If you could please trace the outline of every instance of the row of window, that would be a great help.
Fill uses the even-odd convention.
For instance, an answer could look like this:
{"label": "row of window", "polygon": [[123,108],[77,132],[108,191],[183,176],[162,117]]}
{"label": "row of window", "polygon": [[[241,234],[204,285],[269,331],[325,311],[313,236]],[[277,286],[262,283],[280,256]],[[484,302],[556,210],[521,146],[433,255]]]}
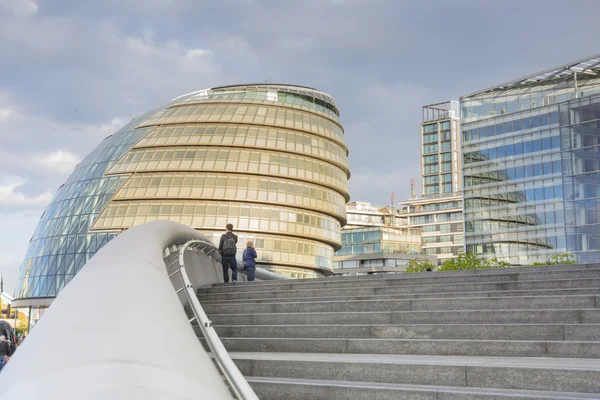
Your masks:
{"label": "row of window", "polygon": [[139,149],[130,151],[110,169],[110,173],[137,172],[163,170],[161,171],[172,170],[176,171],[185,170],[209,170],[275,175],[286,177],[295,177],[334,187],[343,194],[347,193],[347,180],[346,173],[339,168],[325,162],[300,156],[268,151],[237,149],[207,148],[156,148],[152,149]]}
{"label": "row of window", "polygon": [[429,144],[423,145],[423,154],[436,153],[440,150],[439,149],[437,142],[434,144]]}
{"label": "row of window", "polygon": [[424,183],[427,185],[431,184],[435,184],[439,183],[439,175],[434,175],[432,176],[425,176],[424,179]]}
{"label": "row of window", "polygon": [[433,225],[427,225],[423,227],[423,232],[435,232],[439,231],[441,233],[446,233],[463,232],[463,226],[462,222],[460,223],[443,224]]}
{"label": "row of window", "polygon": [[176,221],[200,229],[220,229],[228,223],[232,223],[237,229],[295,234],[340,242],[341,223],[332,217],[308,211],[276,206],[249,203],[244,204],[225,202],[197,201],[115,201],[110,203],[94,223],[93,229],[114,229],[127,228],[150,221],[162,219]]}
{"label": "row of window", "polygon": [[303,132],[271,128],[261,128],[249,126],[223,124],[217,126],[213,125],[169,126],[158,127],[138,143],[135,147],[187,145],[212,145],[235,146],[267,148],[275,150],[280,150],[315,156],[335,163],[347,169],[347,158],[346,150],[336,143],[324,138]]}
{"label": "row of window", "polygon": [[548,200],[562,200],[563,196],[563,189],[562,185],[551,186],[525,189],[526,190],[510,191],[502,191],[498,193],[493,193],[485,196],[486,199],[494,200],[495,199],[506,204],[529,202]]}
{"label": "row of window", "polygon": [[314,93],[309,92],[299,93],[291,93],[283,91],[253,90],[249,90],[238,88],[233,88],[222,90],[212,90],[208,92],[202,92],[187,98],[178,104],[200,103],[207,102],[222,102],[243,103],[266,104],[273,104],[273,102],[293,107],[297,107],[315,112],[322,113],[335,120],[339,120],[337,108],[331,103],[332,99],[325,101],[314,97]]}
{"label": "row of window", "polygon": [[[424,192],[426,195],[439,194],[440,192],[440,186],[436,184],[437,185],[431,186],[425,186],[424,188]],[[453,190],[452,183],[446,183],[441,185],[441,192],[444,193],[451,193],[455,192]]]}
{"label": "row of window", "polygon": [[559,159],[554,161],[550,161],[511,168],[506,169],[481,172],[476,176],[465,176],[465,187],[474,186],[510,180],[515,180],[562,173],[562,163]]}
{"label": "row of window", "polygon": [[[535,232],[518,232],[518,239],[515,232],[501,234],[487,235],[478,238],[474,241],[475,246],[494,246],[493,250],[496,254],[501,253],[507,254],[507,250],[512,248],[515,254],[533,256],[539,254],[550,253],[557,248],[561,252],[569,252],[579,256],[576,252],[594,252],[599,255],[600,234],[596,228],[590,231],[589,227],[576,227],[578,228],[554,229],[539,229]],[[526,246],[520,249],[521,253],[517,253],[517,248],[509,246],[509,243]]]}
{"label": "row of window", "polygon": [[345,209],[345,198],[337,192],[320,186],[302,182],[262,176],[256,176],[212,173],[153,173],[151,174],[134,174],[118,192],[114,198],[118,200],[137,198],[194,198],[226,200],[243,200],[295,205],[335,214],[344,219]]}
{"label": "row of window", "polygon": [[457,237],[453,235],[442,235],[438,236],[433,236],[423,237],[421,241],[425,244],[433,243],[450,242],[454,242]]}
{"label": "row of window", "polygon": [[173,107],[160,111],[139,126],[162,125],[166,124],[204,122],[224,122],[267,125],[302,130],[329,138],[338,143],[344,145],[342,128],[330,120],[311,113],[278,107],[246,105],[218,105],[203,104],[199,105],[186,105]]}
{"label": "row of window", "polygon": [[359,255],[363,254],[384,253],[417,254],[420,254],[421,250],[421,245],[419,241],[411,244],[406,242],[402,243],[381,241],[382,242],[366,243],[352,244],[342,246],[342,248],[335,253],[336,256]]}
{"label": "row of window", "polygon": [[424,164],[437,164],[441,158],[442,162],[447,162],[452,160],[452,154],[449,152],[446,153],[442,153],[441,155],[436,154],[434,155],[427,155],[423,157],[424,159]]}
{"label": "row of window", "polygon": [[433,123],[431,124],[423,125],[423,130],[424,134],[438,132],[438,125],[437,123]]}
{"label": "row of window", "polygon": [[467,130],[463,130],[463,140],[466,142],[483,139],[505,134],[539,128],[543,128],[560,123],[558,110],[550,113],[528,117],[511,121],[507,121],[502,123]]}
{"label": "row of window", "polygon": [[463,253],[463,246],[461,245],[459,246],[455,246],[449,247],[451,246],[440,247],[430,248],[424,249],[424,253],[428,255],[434,255],[451,254],[455,256],[459,255],[459,254]]}
{"label": "row of window", "polygon": [[366,228],[351,229],[342,231],[342,245],[379,241],[394,242],[420,242],[421,236],[420,231],[411,229],[396,230],[385,228],[372,227]]}
{"label": "row of window", "polygon": [[423,138],[423,144],[436,143],[438,142],[438,134],[436,133],[434,134],[424,135]]}
{"label": "row of window", "polygon": [[429,174],[436,173],[443,172],[451,172],[452,170],[452,163],[450,162],[443,162],[445,163],[430,165],[425,165],[424,168],[424,174]]}
{"label": "row of window", "polygon": [[561,149],[560,140],[560,136],[554,136],[528,141],[483,149],[472,152],[468,152],[463,155],[464,163],[467,164],[481,161],[492,160],[507,157],[517,156],[542,151],[557,149]]}

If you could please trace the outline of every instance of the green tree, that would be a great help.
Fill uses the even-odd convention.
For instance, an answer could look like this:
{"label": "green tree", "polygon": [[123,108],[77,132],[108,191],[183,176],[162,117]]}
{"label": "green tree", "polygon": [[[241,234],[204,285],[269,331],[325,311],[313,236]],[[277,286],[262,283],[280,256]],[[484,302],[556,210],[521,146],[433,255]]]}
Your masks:
{"label": "green tree", "polygon": [[483,268],[510,268],[511,264],[508,262],[503,260],[499,260],[495,258],[484,261],[484,265]]}
{"label": "green tree", "polygon": [[531,266],[547,266],[554,265],[573,264],[577,264],[577,261],[574,255],[570,253],[563,253],[559,254],[552,255],[546,262],[534,262]]}
{"label": "green tree", "polygon": [[407,267],[405,272],[412,273],[421,272],[426,271],[427,267],[434,271],[435,267],[435,266],[432,262],[427,259],[412,259],[408,262]]}
{"label": "green tree", "polygon": [[479,259],[477,255],[470,253],[464,253],[453,259],[448,259],[443,262],[438,271],[464,270],[470,270],[479,269],[483,268],[483,263],[481,259]]}
{"label": "green tree", "polygon": [[571,264],[577,264],[577,261],[574,255],[569,253],[561,253],[563,254],[558,254],[551,256],[548,260],[548,264],[550,265]]}

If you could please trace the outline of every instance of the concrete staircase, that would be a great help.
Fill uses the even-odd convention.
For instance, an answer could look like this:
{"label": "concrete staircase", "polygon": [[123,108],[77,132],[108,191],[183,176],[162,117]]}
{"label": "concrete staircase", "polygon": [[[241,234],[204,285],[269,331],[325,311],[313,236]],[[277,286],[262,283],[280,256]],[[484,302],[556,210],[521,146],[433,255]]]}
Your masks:
{"label": "concrete staircase", "polygon": [[600,264],[484,270],[260,282],[219,285],[199,291],[199,299],[232,357],[261,399],[468,399],[600,399]]}

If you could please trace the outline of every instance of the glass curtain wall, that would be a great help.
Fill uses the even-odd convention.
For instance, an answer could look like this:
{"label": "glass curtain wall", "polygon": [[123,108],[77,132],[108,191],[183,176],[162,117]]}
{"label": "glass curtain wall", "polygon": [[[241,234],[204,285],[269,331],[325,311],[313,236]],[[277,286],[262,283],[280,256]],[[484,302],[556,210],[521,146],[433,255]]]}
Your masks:
{"label": "glass curtain wall", "polygon": [[600,197],[600,80],[592,74],[577,77],[572,73],[564,78],[540,78],[539,82],[522,84],[513,88],[499,89],[462,98],[463,127],[464,189],[466,239],[466,250],[488,258],[497,257],[515,264],[530,264],[537,261],[545,261],[550,255],[567,252],[575,254],[580,263],[600,262],[600,210],[598,206]]}

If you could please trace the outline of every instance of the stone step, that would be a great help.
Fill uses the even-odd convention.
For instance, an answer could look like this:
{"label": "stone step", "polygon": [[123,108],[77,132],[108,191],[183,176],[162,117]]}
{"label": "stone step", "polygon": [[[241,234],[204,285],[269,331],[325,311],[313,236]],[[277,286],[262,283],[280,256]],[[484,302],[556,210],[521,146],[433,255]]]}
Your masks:
{"label": "stone step", "polygon": [[244,376],[351,381],[363,381],[379,383],[397,383],[421,385],[440,385],[444,386],[556,391],[587,393],[600,393],[600,359],[503,357],[425,356],[412,355],[368,354],[347,354],[230,352],[230,355]]}
{"label": "stone step", "polygon": [[555,323],[576,324],[580,323],[589,324],[600,323],[600,309],[527,309],[503,310],[467,310],[433,311],[344,312],[300,313],[262,313],[226,314],[210,313],[209,316],[215,325],[300,325],[345,324],[504,324],[508,323],[521,324],[540,324]]}
{"label": "stone step", "polygon": [[[474,297],[533,296],[576,295],[600,294],[600,279],[583,279],[585,280],[563,281],[558,282],[571,282],[566,286],[574,286],[578,284],[583,288],[546,289],[510,290],[511,287],[520,285],[520,283],[492,284],[494,286],[498,285],[507,290],[475,291],[457,291],[426,293],[420,293],[413,291],[409,293],[402,292],[395,294],[380,294],[376,288],[368,288],[365,295],[361,289],[345,290],[339,296],[336,290],[324,292],[322,290],[317,293],[301,291],[263,292],[235,293],[202,295],[197,296],[202,304],[235,304],[250,300],[254,303],[289,302],[304,302],[308,297],[312,301],[330,301],[337,300],[342,301],[384,299],[408,299],[421,298]],[[440,288],[440,290],[460,290],[461,286],[456,284],[448,287]],[[534,286],[533,282],[526,282],[527,286]],[[387,292],[389,288],[384,288],[381,293]]]}
{"label": "stone step", "polygon": [[224,337],[220,339],[229,352],[267,352],[322,353],[378,354],[423,355],[511,357],[541,357],[564,358],[600,358],[600,342],[552,341],[544,341],[530,340],[526,341],[508,340],[463,340],[441,339],[363,339],[341,338],[268,338]]}
{"label": "stone step", "polygon": [[[449,277],[478,275],[501,275],[519,273],[523,273],[532,274],[540,272],[580,271],[584,270],[600,268],[600,263],[592,264],[555,265],[551,266],[521,267],[470,270],[448,271],[436,271],[432,272],[412,273],[379,274],[356,276],[331,276],[319,279],[335,280],[340,282],[361,281],[372,281],[392,279],[411,278],[430,278],[434,273],[436,277],[450,276]],[[270,280],[250,282],[238,282],[237,286],[252,285],[256,285],[267,286],[271,285],[275,286],[291,282],[300,284],[305,283],[314,283],[316,278],[307,278],[303,279],[283,280]],[[213,287],[227,287],[232,284],[217,283]]]}
{"label": "stone step", "polygon": [[276,338],[319,338],[404,339],[451,339],[474,340],[527,340],[550,341],[600,341],[600,324],[400,324],[344,325],[215,325],[215,329],[220,338],[261,338],[265,339]]}
{"label": "stone step", "polygon": [[228,304],[204,304],[203,308],[207,314],[260,313],[309,313],[362,311],[366,312],[387,311],[414,311],[437,310],[466,310],[549,309],[569,309],[596,308],[596,304],[600,304],[595,295],[578,295],[568,296],[507,297],[449,298],[407,299],[347,301],[308,302],[258,303],[243,303],[232,306]]}
{"label": "stone step", "polygon": [[247,378],[258,397],[263,400],[330,400],[334,399],[355,400],[403,400],[407,399],[418,400],[538,400],[542,399],[555,400],[567,400],[598,399],[598,395],[594,393],[587,393],[534,391],[464,387],[436,386],[376,383],[353,381],[354,382],[315,379],[301,379],[262,377],[251,377]]}
{"label": "stone step", "polygon": [[520,272],[510,272],[491,274],[472,275],[450,274],[440,274],[433,272],[428,275],[417,274],[389,274],[386,278],[372,279],[357,279],[345,280],[341,278],[327,278],[313,279],[309,281],[286,280],[270,281],[263,281],[223,285],[218,283],[212,287],[199,289],[198,294],[256,291],[291,290],[302,288],[303,289],[346,288],[372,286],[394,286],[417,285],[441,283],[490,282],[502,282],[532,280],[559,279],[576,279],[600,277],[600,268],[588,268],[580,269],[574,268],[573,270],[545,271],[532,273]]}
{"label": "stone step", "polygon": [[323,289],[303,288],[272,291],[252,291],[200,294],[199,298],[203,300],[241,298],[246,299],[276,297],[280,296],[287,297],[320,297],[326,292],[329,296],[366,295],[379,295],[421,293],[452,292],[496,291],[513,290],[556,289],[581,288],[595,288],[600,287],[600,276],[594,277],[571,279],[553,279],[518,281],[477,282],[449,283],[441,282],[415,285],[385,286],[329,288],[325,291]]}

